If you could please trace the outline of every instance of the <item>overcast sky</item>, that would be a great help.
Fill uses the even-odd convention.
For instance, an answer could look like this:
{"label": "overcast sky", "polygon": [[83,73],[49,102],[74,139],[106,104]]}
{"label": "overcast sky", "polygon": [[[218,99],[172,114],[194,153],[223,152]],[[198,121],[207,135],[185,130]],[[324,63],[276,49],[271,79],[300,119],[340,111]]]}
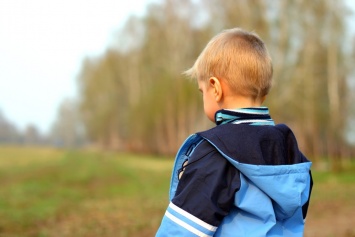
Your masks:
{"label": "overcast sky", "polygon": [[48,131],[56,116],[58,106],[64,98],[76,96],[76,85],[75,78],[80,69],[83,58],[101,54],[107,47],[115,33],[122,26],[129,15],[134,14],[143,14],[148,0],[131,0],[127,1],[117,0],[0,0],[0,112],[22,130],[29,124],[34,124],[43,132]]}

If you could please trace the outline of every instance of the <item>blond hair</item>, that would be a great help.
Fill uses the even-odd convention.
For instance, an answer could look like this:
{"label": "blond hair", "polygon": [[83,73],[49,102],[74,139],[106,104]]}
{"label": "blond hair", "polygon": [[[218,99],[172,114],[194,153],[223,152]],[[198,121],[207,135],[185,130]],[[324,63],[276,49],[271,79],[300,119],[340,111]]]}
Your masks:
{"label": "blond hair", "polygon": [[260,98],[268,94],[272,83],[272,76],[273,72],[271,59],[264,43],[257,34],[245,31],[239,28],[236,28],[223,31],[211,39],[197,59],[192,68],[184,72],[185,75],[199,80],[206,81],[211,77],[216,77],[221,80],[225,80],[233,92],[243,96],[251,96],[254,98]]}

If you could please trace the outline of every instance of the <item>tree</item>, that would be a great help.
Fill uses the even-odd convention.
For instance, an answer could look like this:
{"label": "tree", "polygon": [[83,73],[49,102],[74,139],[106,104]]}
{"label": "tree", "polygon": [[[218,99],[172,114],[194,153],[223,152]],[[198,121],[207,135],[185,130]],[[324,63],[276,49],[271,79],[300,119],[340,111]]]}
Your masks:
{"label": "tree", "polygon": [[18,130],[0,111],[0,143],[17,143],[21,141],[20,134]]}
{"label": "tree", "polygon": [[62,103],[59,108],[56,120],[52,126],[50,136],[51,143],[55,146],[60,147],[66,147],[73,148],[81,146],[85,144],[85,133],[84,128],[81,122],[78,107],[77,102],[69,99],[65,99]]}
{"label": "tree", "polygon": [[196,84],[183,78],[182,72],[192,66],[197,57],[210,38],[223,29],[239,26],[248,30],[254,30],[266,43],[273,59],[274,69],[274,86],[266,102],[270,109],[276,122],[283,122],[289,124],[296,134],[302,150],[317,163],[317,157],[332,157],[333,164],[340,164],[340,159],[352,149],[345,138],[346,131],[351,117],[350,98],[354,88],[349,86],[354,47],[343,43],[346,36],[345,21],[347,14],[343,1],[323,0],[308,1],[234,0],[209,0],[205,1],[185,0],[167,0],[149,5],[147,14],[141,18],[133,17],[128,21],[126,27],[117,36],[117,42],[101,57],[87,60],[83,63],[82,72],[78,79],[80,91],[80,106],[86,130],[90,139],[109,148],[169,154],[175,153],[178,146],[187,135],[198,130],[207,129],[211,125],[204,116]]}
{"label": "tree", "polygon": [[43,143],[42,135],[40,133],[38,129],[35,125],[31,124],[30,124],[25,128],[24,135],[23,133],[24,144],[31,145],[39,145]]}

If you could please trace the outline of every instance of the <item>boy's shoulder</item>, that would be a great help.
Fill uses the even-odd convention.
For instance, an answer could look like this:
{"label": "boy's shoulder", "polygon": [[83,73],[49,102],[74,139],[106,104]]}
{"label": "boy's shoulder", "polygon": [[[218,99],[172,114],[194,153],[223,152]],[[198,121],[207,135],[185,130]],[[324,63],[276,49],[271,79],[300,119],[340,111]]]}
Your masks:
{"label": "boy's shoulder", "polygon": [[[303,158],[300,154],[298,147],[297,141],[291,129],[287,126],[283,124],[279,124],[274,126],[268,125],[259,126],[243,124],[223,124],[197,134],[207,140],[223,153],[239,161],[239,162],[260,165],[282,163],[297,163],[302,162]],[[290,154],[293,156],[292,161],[285,161],[290,159]]]}
{"label": "boy's shoulder", "polygon": [[256,143],[259,143],[264,140],[272,140],[274,141],[283,140],[284,134],[279,130],[278,126],[271,126],[267,125],[263,126],[257,126],[245,124],[232,124],[230,123],[228,124],[219,125],[213,128],[197,133],[197,134],[210,142],[222,150],[230,150],[233,148],[238,148],[239,151],[242,147],[245,149],[254,149]]}
{"label": "boy's shoulder", "polygon": [[234,124],[231,123],[227,124],[219,125],[210,129],[203,131],[197,133],[198,135],[203,137],[208,140],[210,139],[214,140],[217,138],[221,140],[233,138],[231,139],[240,139],[244,141],[246,139],[251,139],[268,137],[270,139],[283,137],[293,135],[293,133],[289,127],[285,124],[269,125],[265,125],[257,126],[259,125],[241,124]]}

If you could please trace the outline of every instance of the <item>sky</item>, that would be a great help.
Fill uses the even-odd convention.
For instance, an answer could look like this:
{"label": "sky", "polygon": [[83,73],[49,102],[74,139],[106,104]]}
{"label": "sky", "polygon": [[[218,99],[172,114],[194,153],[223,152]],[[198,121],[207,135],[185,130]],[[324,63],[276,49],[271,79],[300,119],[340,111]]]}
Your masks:
{"label": "sky", "polygon": [[0,113],[21,130],[25,129],[28,124],[33,124],[43,133],[48,132],[57,115],[57,111],[60,104],[65,98],[74,98],[77,94],[76,77],[80,71],[82,62],[85,57],[98,56],[106,50],[117,30],[124,25],[126,19],[132,14],[143,15],[147,4],[152,1],[146,0],[34,0],[0,0]]}

